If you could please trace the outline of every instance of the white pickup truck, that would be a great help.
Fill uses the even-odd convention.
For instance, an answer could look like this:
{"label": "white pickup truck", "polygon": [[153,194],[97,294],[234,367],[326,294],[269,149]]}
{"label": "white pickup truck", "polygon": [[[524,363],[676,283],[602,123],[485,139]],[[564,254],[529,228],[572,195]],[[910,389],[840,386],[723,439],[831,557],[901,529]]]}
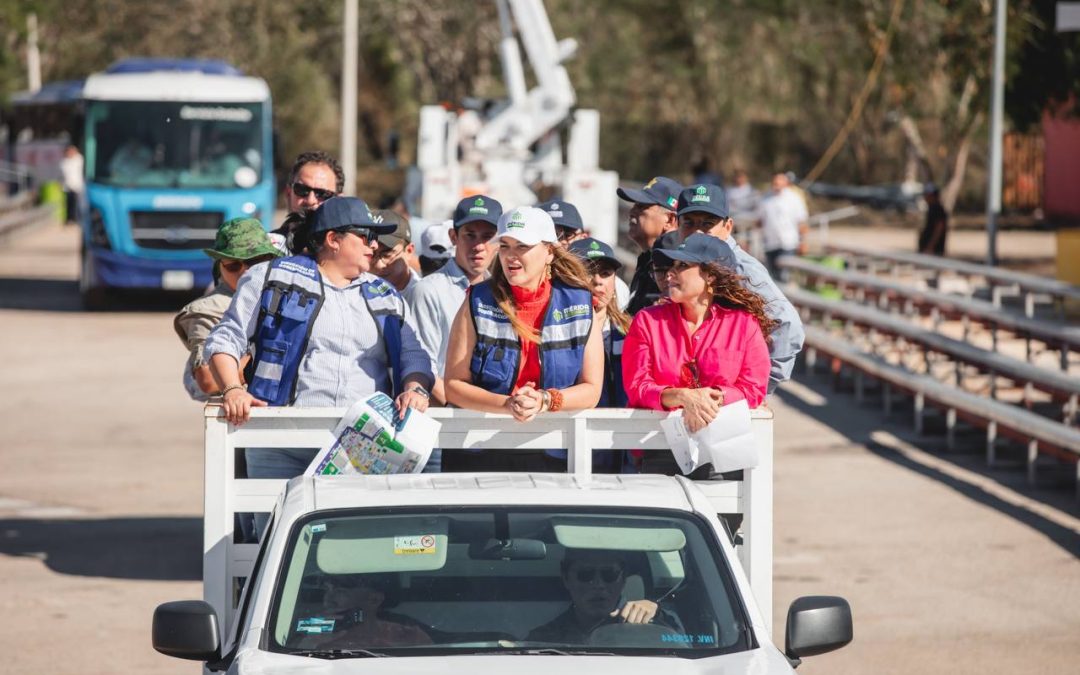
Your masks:
{"label": "white pickup truck", "polygon": [[[556,416],[528,425],[463,411],[437,411],[444,424],[440,441],[447,447],[566,447],[571,453],[569,474],[442,474],[294,479],[287,484],[215,478],[207,490],[207,565],[242,567],[243,545],[218,540],[214,522],[231,523],[232,511],[276,502],[267,534],[244,573],[249,577],[235,609],[216,584],[207,584],[206,600],[162,604],[154,614],[153,643],[163,654],[206,662],[206,669],[242,674],[461,671],[498,673],[585,672],[604,667],[627,672],[653,672],[657,666],[701,673],[790,673],[800,658],[842,647],[853,637],[850,607],[840,598],[819,596],[796,599],[788,613],[785,650],[772,643],[768,615],[759,609],[752,581],[744,571],[748,550],[737,551],[717,514],[736,511],[747,517],[744,534],[760,536],[763,518],[753,522],[748,489],[767,471],[771,483],[771,415],[757,414],[757,430],[769,441],[762,464],[742,481],[699,481],[655,475],[590,475],[592,451],[614,448],[662,448],[654,413],[615,410]],[[207,424],[208,480],[248,442],[323,444],[340,411],[261,410],[244,429],[229,428],[208,407]]]}

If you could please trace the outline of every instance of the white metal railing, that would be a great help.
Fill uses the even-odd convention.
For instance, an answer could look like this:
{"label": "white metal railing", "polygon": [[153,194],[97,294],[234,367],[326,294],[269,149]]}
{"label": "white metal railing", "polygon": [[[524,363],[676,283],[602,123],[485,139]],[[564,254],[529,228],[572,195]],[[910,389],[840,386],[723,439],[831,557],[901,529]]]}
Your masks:
{"label": "white metal railing", "polygon": [[[273,407],[253,409],[250,421],[238,428],[225,421],[219,405],[208,405],[204,410],[205,433],[204,553],[203,572],[204,599],[216,608],[223,629],[230,626],[239,592],[239,580],[250,576],[259,545],[234,542],[234,514],[271,512],[286,480],[235,479],[237,453],[246,447],[322,448],[333,440],[332,431],[346,409]],[[508,416],[445,408],[430,408],[427,413],[442,423],[438,446],[444,449],[477,448],[512,448],[517,450],[566,448],[569,473],[591,475],[593,450],[668,450],[659,422],[666,414],[654,411],[625,409],[596,409],[575,413],[550,413],[527,423],[518,423]],[[772,602],[773,476],[772,412],[764,407],[751,411],[753,431],[760,457],[759,467],[745,472],[743,481],[708,480],[696,482],[720,514],[743,514],[742,544],[736,549],[766,623],[770,627]]]}

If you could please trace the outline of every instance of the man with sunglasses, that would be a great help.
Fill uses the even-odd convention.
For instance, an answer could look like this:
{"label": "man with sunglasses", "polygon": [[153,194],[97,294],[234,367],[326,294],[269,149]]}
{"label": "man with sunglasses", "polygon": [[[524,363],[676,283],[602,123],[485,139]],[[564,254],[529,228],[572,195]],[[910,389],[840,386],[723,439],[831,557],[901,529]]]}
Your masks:
{"label": "man with sunglasses", "polygon": [[[220,391],[208,365],[203,358],[203,346],[211,330],[220,320],[228,308],[240,278],[250,266],[279,257],[282,253],[274,246],[259,220],[251,218],[237,218],[225,222],[219,228],[213,248],[204,249],[205,254],[214,259],[215,277],[220,280],[211,292],[183,307],[174,319],[174,329],[189,352],[183,376],[184,387],[193,400],[204,401]],[[247,364],[248,356],[241,359],[240,368]]]}
{"label": "man with sunglasses", "polygon": [[562,582],[569,595],[570,605],[568,609],[551,621],[532,630],[526,638],[528,642],[563,644],[586,644],[594,630],[606,625],[655,623],[682,633],[682,625],[676,615],[652,601],[644,599],[628,599],[624,593],[627,579],[626,563],[619,551],[591,549],[567,549],[560,567]]}
{"label": "man with sunglasses", "polygon": [[695,233],[703,233],[720,239],[727,245],[733,255],[731,267],[743,280],[743,286],[761,296],[766,302],[766,314],[778,324],[772,332],[769,347],[771,365],[767,392],[772,393],[780,383],[790,379],[797,355],[801,350],[806,335],[798,313],[779,288],[763,264],[740,247],[733,235],[733,222],[724,190],[718,186],[701,184],[688,187],[679,195],[678,210],[679,233],[683,241]]}
{"label": "man with sunglasses", "polygon": [[298,155],[292,167],[285,191],[285,203],[288,214],[285,221],[272,233],[284,236],[289,250],[296,252],[303,251],[307,245],[303,242],[294,242],[295,233],[306,223],[306,214],[317,209],[326,201],[341,194],[344,188],[344,171],[335,158],[327,153],[319,151],[308,151]]}
{"label": "man with sunglasses", "polygon": [[651,263],[651,251],[656,240],[665,233],[677,229],[676,208],[682,185],[669,178],[658,175],[639,189],[618,189],[617,194],[621,199],[632,203],[629,215],[629,236],[641,250],[630,286],[630,299],[626,309],[632,316],[643,308],[653,305],[660,297],[658,287],[652,278]]}
{"label": "man with sunglasses", "polygon": [[409,263],[415,252],[415,246],[411,240],[411,230],[409,222],[406,217],[391,209],[375,210],[375,215],[382,218],[384,223],[394,224],[395,228],[392,232],[378,236],[378,248],[375,252],[372,264],[372,272],[394,286],[397,291],[406,295],[422,278]]}

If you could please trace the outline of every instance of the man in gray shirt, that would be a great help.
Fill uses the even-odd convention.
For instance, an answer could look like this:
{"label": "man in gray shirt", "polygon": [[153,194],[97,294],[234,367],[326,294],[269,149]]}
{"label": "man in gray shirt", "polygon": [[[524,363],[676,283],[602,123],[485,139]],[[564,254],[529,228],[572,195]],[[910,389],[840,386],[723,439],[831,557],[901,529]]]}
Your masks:
{"label": "man in gray shirt", "polygon": [[[734,222],[729,213],[724,189],[713,185],[696,185],[686,188],[680,195],[678,205],[679,231],[683,239],[697,231],[714,236],[728,244],[732,254],[730,259],[720,259],[720,263],[731,268],[744,279],[745,286],[760,295],[766,302],[766,314],[780,324],[772,331],[769,349],[771,363],[768,388],[770,395],[780,383],[790,379],[797,356],[803,345],[805,334],[801,320],[797,312],[778,287],[763,264],[740,247],[732,235]],[[694,200],[708,201],[722,216],[709,212],[687,210],[694,206]]]}
{"label": "man in gray shirt", "polygon": [[503,212],[501,204],[494,199],[481,195],[463,199],[456,207],[453,217],[453,228],[448,235],[455,247],[454,257],[438,270],[423,278],[405,292],[405,298],[414,313],[420,339],[424,347],[436,360],[436,381],[431,394],[440,405],[446,403],[442,376],[446,365],[447,344],[451,325],[460,307],[464,303],[467,288],[487,278],[496,247],[490,243],[496,231],[496,223]]}

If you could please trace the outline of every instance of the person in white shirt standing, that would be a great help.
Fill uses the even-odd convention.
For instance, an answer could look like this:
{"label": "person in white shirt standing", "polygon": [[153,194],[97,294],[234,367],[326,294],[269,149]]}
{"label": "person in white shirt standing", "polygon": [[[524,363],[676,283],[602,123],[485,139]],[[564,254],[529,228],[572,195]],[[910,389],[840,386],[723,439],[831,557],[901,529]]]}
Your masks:
{"label": "person in white shirt standing", "polygon": [[762,200],[758,207],[757,217],[759,226],[762,230],[763,245],[768,269],[772,278],[783,279],[782,272],[777,265],[777,260],[784,255],[801,254],[805,252],[805,238],[808,228],[808,211],[805,203],[791,187],[789,178],[783,173],[776,173],[772,180],[772,192]]}
{"label": "person in white shirt standing", "polygon": [[66,200],[66,220],[70,223],[79,223],[81,208],[85,186],[84,177],[84,160],[83,156],[75,145],[68,145],[60,162],[60,168],[63,180],[63,184]]}

